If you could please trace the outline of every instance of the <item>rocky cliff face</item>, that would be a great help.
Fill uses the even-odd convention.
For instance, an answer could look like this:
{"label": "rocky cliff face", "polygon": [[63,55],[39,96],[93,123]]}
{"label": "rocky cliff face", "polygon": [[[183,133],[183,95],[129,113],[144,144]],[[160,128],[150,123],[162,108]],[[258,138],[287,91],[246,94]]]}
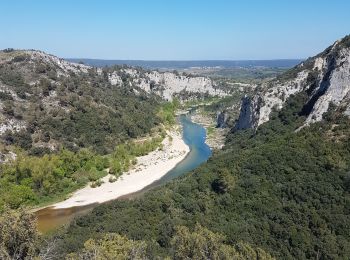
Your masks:
{"label": "rocky cliff face", "polygon": [[246,96],[242,98],[242,101],[240,113],[239,117],[235,125],[234,130],[238,130],[257,127],[257,125],[258,119],[254,116],[258,115],[260,108],[261,101],[259,100],[260,96],[255,96],[253,100],[250,96]]}
{"label": "rocky cliff face", "polygon": [[124,74],[132,78],[130,86],[131,85],[137,86],[148,93],[154,93],[166,100],[171,101],[175,96],[181,99],[191,99],[194,97],[198,97],[206,95],[209,96],[227,96],[226,92],[218,88],[210,78],[204,77],[197,77],[185,75],[180,75],[176,73],[169,72],[147,71],[138,70],[133,68],[125,68],[118,71],[116,71],[109,73],[110,82],[114,85],[121,85],[123,82],[122,78]]}
{"label": "rocky cliff face", "polygon": [[228,114],[224,111],[220,112],[218,112],[217,115],[217,123],[216,127],[219,128],[225,128],[227,126]]}
{"label": "rocky cliff face", "polygon": [[337,42],[318,55],[309,59],[275,79],[260,86],[255,96],[251,98],[247,97],[242,100],[241,112],[239,119],[236,124],[235,129],[240,129],[255,128],[267,121],[273,109],[281,110],[286,100],[292,95],[304,92],[308,95],[308,100],[299,114],[306,116],[305,125],[322,120],[323,113],[327,112],[331,103],[344,110],[346,115],[350,115],[350,35]]}

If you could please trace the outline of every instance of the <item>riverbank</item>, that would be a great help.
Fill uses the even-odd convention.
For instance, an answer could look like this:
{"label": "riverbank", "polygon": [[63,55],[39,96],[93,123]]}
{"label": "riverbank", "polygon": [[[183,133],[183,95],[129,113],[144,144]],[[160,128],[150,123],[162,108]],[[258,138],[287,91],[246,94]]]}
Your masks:
{"label": "riverbank", "polygon": [[226,128],[216,128],[217,123],[215,119],[209,115],[205,113],[199,108],[198,108],[191,114],[191,118],[192,122],[202,125],[206,130],[207,134],[206,142],[209,147],[214,150],[216,149],[219,150],[224,146],[225,142],[226,135],[230,129]]}
{"label": "riverbank", "polygon": [[117,198],[140,190],[154,182],[162,177],[186,157],[190,150],[183,140],[179,131],[174,130],[167,132],[167,137],[162,142],[161,149],[158,149],[144,156],[138,157],[136,165],[130,170],[122,175],[114,182],[109,182],[110,177],[114,176],[109,174],[100,180],[103,182],[100,187],[92,188],[88,185],[72,194],[72,196],[66,200],[52,205],[53,209],[61,209],[87,205],[97,203],[101,203],[112,200]]}

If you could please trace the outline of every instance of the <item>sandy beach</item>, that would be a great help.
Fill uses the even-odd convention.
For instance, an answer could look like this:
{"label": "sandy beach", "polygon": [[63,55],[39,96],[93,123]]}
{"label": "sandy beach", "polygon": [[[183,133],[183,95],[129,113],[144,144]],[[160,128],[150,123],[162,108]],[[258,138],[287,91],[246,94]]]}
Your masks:
{"label": "sandy beach", "polygon": [[163,176],[174,167],[182,160],[186,157],[190,150],[183,140],[180,133],[171,130],[163,141],[163,149],[154,151],[146,155],[137,158],[137,164],[130,170],[119,177],[117,181],[112,183],[108,181],[112,175],[109,174],[102,179],[103,183],[100,187],[92,188],[88,185],[72,194],[72,196],[66,200],[52,205],[55,208],[67,208],[105,202],[140,190],[149,185]]}

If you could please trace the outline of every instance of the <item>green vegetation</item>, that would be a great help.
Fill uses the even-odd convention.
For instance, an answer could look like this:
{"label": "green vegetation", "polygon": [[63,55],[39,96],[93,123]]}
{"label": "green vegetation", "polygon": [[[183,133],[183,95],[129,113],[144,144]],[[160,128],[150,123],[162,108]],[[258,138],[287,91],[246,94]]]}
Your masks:
{"label": "green vegetation", "polygon": [[219,78],[226,78],[235,80],[236,82],[253,83],[258,83],[262,80],[269,79],[273,78],[281,74],[287,70],[286,68],[272,67],[261,67],[257,66],[255,67],[244,67],[224,68],[218,69],[204,70],[194,73],[203,76],[208,76],[216,79]]}
{"label": "green vegetation", "polygon": [[[300,115],[306,99],[306,92],[288,99],[285,108],[271,116],[271,120],[263,125],[255,132],[248,130],[229,134],[224,150],[215,154],[209,161],[189,174],[132,201],[116,201],[96,207],[92,213],[78,219],[69,227],[60,244],[60,254],[81,251],[84,242],[91,238],[99,240],[107,233],[116,233],[134,240],[155,241],[150,250],[153,256],[173,256],[174,239],[180,226],[184,226],[183,237],[191,237],[186,230],[194,230],[198,224],[212,232],[225,236],[224,244],[235,248],[238,243],[249,244],[255,251],[259,248],[277,258],[286,259],[347,259],[350,255],[349,210],[350,194],[349,174],[350,164],[350,120],[339,111],[333,109],[324,116],[325,120],[295,132],[305,118]],[[194,254],[193,250],[184,248],[185,254]]]}
{"label": "green vegetation", "polygon": [[5,260],[10,259],[32,259],[38,255],[38,245],[39,238],[36,227],[35,215],[27,213],[23,210],[17,212],[7,209],[0,217],[0,258]]}
{"label": "green vegetation", "polygon": [[[235,259],[239,260],[244,259],[248,260],[253,259],[270,260],[275,259],[259,248],[256,249],[245,243],[238,243],[234,246],[230,246],[226,244],[225,238],[222,234],[215,233],[197,224],[195,228],[192,232],[186,226],[180,226],[176,227],[175,233],[171,241],[171,259],[192,259],[196,260],[207,259],[217,259],[228,260]],[[154,242],[146,242],[142,240],[131,240],[124,236],[113,233],[107,233],[102,238],[96,239],[89,239],[84,244],[84,248],[78,252],[69,254],[65,259],[86,259],[109,260],[119,259],[123,260],[132,259],[154,259],[159,256],[153,254],[152,249]]]}
{"label": "green vegetation", "polygon": [[[228,245],[224,236],[213,232],[197,224],[193,232],[184,226],[180,226],[176,227],[175,233],[171,241],[172,252],[171,259],[193,259],[197,260],[204,259],[244,259],[248,260],[253,259],[270,260],[274,259],[260,248],[253,248],[249,244],[240,242],[233,246]],[[36,227],[36,221],[34,215],[23,210],[16,211],[8,210],[0,216],[0,259],[55,259],[57,256],[55,251],[57,248],[55,241],[48,243],[44,249],[39,247],[40,243],[44,242],[37,232]],[[95,259],[99,260],[130,259],[155,259],[156,256],[152,253],[152,249],[155,245],[155,241],[132,240],[124,236],[114,233],[108,233],[98,239],[90,239],[84,242],[84,248],[77,252],[68,255],[64,258],[68,260],[79,259]]]}
{"label": "green vegetation", "polygon": [[150,140],[146,140],[138,143],[134,142],[129,142],[125,144],[118,145],[115,150],[110,156],[110,173],[115,175],[118,177],[124,172],[128,170],[132,165],[136,163],[136,157],[145,155],[152,151],[157,149],[160,145],[165,136],[164,132],[162,131],[161,136],[152,138]]}
{"label": "green vegetation", "polygon": [[40,157],[32,156],[19,153],[17,159],[8,163],[1,165],[0,186],[0,211],[5,204],[12,208],[17,208],[23,205],[34,205],[39,203],[43,203],[51,201],[59,196],[67,194],[84,185],[89,181],[95,181],[108,173],[103,170],[108,167],[109,163],[107,158],[96,154],[86,149],[82,149],[76,153],[67,150],[63,150],[56,154],[51,154]]}
{"label": "green vegetation", "polygon": [[215,128],[210,126],[211,127],[207,127],[206,129],[207,131],[207,135],[210,136],[215,132]]}
{"label": "green vegetation", "polygon": [[[21,51],[11,51],[0,52],[0,81],[8,90],[0,93],[0,98],[3,105],[0,113],[4,122],[11,120],[23,126],[20,131],[8,130],[0,138],[0,154],[5,158],[10,151],[18,155],[16,160],[10,160],[0,166],[0,212],[4,207],[17,208],[23,206],[45,205],[59,199],[63,199],[70,193],[90,182],[93,187],[101,185],[100,178],[107,174],[107,167],[116,178],[135,164],[137,156],[144,155],[159,147],[165,135],[162,124],[169,125],[175,123],[175,111],[179,102],[162,103],[159,98],[149,94],[135,87],[135,91],[129,86],[134,84],[131,75],[122,72],[122,84],[117,86],[111,84],[108,79],[108,74],[114,70],[106,67],[101,72],[96,69],[89,69],[87,73],[64,72],[53,63],[33,57]],[[146,140],[138,143],[137,138]]]}
{"label": "green vegetation", "polygon": [[[27,127],[21,131],[21,137],[17,138],[16,133],[9,131],[1,137],[4,144],[8,146],[14,145],[19,146],[27,150],[39,147],[53,147],[57,150],[61,147],[74,151],[84,148],[88,148],[100,154],[107,154],[112,152],[115,146],[130,139],[148,134],[152,129],[160,124],[161,120],[157,115],[160,108],[160,99],[141,90],[136,93],[130,87],[132,78],[126,78],[121,86],[110,85],[107,75],[110,69],[105,69],[102,73],[98,73],[96,69],[90,69],[88,73],[82,73],[63,75],[58,74],[59,69],[50,63],[36,61],[32,63],[27,61],[27,57],[20,50],[9,53],[0,53],[6,60],[0,64],[0,81],[7,86],[10,91],[0,93],[0,99],[5,102],[1,112],[5,115],[7,119],[14,119],[23,121]],[[8,56],[14,56],[12,60]],[[25,136],[25,142],[21,141]],[[12,95],[16,95],[15,99]]]}
{"label": "green vegetation", "polygon": [[220,101],[222,99],[218,97],[205,97],[207,98],[200,99],[196,99],[190,100],[183,102],[182,107],[184,109],[189,109],[193,107],[197,107],[204,106],[208,105],[214,102]]}
{"label": "green vegetation", "polygon": [[113,260],[118,259],[122,260],[135,259],[149,259],[147,256],[147,252],[146,243],[142,241],[137,241],[129,240],[127,237],[116,234],[106,234],[104,237],[98,240],[90,239],[84,243],[84,248],[81,252],[77,253],[73,253],[66,257],[67,260],[85,259],[106,260]]}
{"label": "green vegetation", "polygon": [[240,90],[240,86],[233,86],[227,83],[227,80],[222,80],[217,84],[220,84],[221,88],[226,88],[230,90],[230,95],[225,97],[210,97],[202,99],[197,100],[193,100],[187,101],[182,104],[182,109],[189,110],[187,109],[196,108],[196,112],[209,117],[216,121],[218,112],[222,112],[226,113],[226,127],[233,127],[235,122],[239,115],[241,100],[244,95],[252,93],[251,92],[250,88],[246,87]]}
{"label": "green vegetation", "polygon": [[179,108],[180,104],[178,100],[179,99],[173,98],[175,99],[171,102],[165,102],[162,104],[158,113],[158,115],[162,122],[169,125],[173,125],[175,122],[176,118],[175,111]]}
{"label": "green vegetation", "polygon": [[248,259],[262,259],[260,260],[274,259],[260,248],[254,249],[248,244],[240,242],[233,246],[228,245],[225,237],[221,234],[215,233],[197,224],[192,233],[186,226],[180,226],[176,227],[174,236],[171,241],[171,245],[173,254],[172,259],[194,259],[198,260],[203,259]]}
{"label": "green vegetation", "polygon": [[28,155],[19,152],[16,160],[0,165],[0,212],[6,204],[11,208],[17,208],[24,205],[29,205],[46,204],[64,196],[85,185],[90,181],[93,188],[102,185],[100,179],[108,173],[105,169],[110,168],[109,172],[117,177],[130,168],[136,161],[136,157],[144,155],[158,148],[165,136],[163,132],[158,137],[154,137],[139,143],[133,142],[118,145],[112,154],[107,156],[102,156],[87,149],[81,149],[77,152],[72,152],[68,150],[63,150],[54,154],[47,154],[40,157],[36,156]]}

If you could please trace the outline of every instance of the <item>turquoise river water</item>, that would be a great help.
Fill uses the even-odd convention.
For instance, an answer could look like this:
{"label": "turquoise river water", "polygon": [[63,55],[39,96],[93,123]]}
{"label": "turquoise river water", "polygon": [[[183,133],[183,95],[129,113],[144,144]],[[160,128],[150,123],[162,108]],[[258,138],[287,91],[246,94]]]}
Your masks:
{"label": "turquoise river water", "polygon": [[[206,132],[205,128],[198,124],[192,122],[188,115],[180,115],[178,119],[182,126],[183,130],[183,141],[190,147],[190,151],[188,155],[170,171],[160,179],[138,192],[124,196],[117,199],[131,199],[135,197],[138,197],[155,187],[162,185],[194,169],[207,160],[211,155],[211,150],[205,142],[206,138]],[[40,231],[44,233],[53,230],[61,225],[68,224],[74,217],[85,214],[98,205],[96,204],[65,209],[55,209],[48,207],[35,212],[38,219],[38,227]]]}

